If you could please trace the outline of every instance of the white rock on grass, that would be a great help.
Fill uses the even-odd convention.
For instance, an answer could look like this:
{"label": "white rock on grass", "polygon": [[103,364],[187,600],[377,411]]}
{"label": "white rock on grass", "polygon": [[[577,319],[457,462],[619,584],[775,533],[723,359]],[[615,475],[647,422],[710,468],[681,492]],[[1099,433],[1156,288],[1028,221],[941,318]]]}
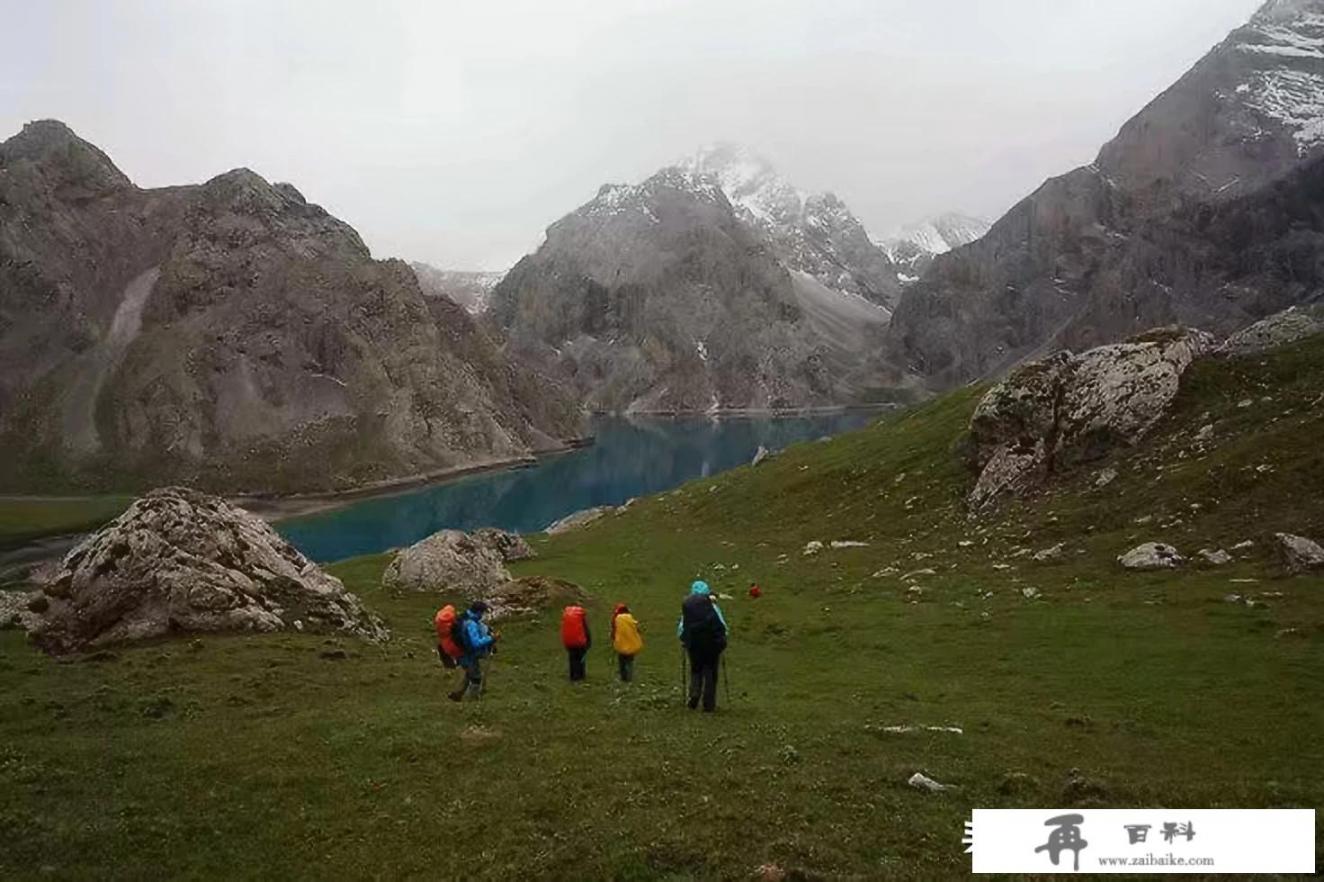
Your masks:
{"label": "white rock on grass", "polygon": [[1278,544],[1278,553],[1289,572],[1297,573],[1313,570],[1324,569],[1324,547],[1309,539],[1292,534],[1279,533],[1274,536]]}
{"label": "white rock on grass", "polygon": [[823,541],[815,540],[811,540],[806,545],[803,551],[803,556],[810,556],[815,555],[822,551],[824,547]]}
{"label": "white rock on grass", "polygon": [[932,793],[941,792],[948,790],[950,786],[942,784],[920,772],[916,772],[907,780],[907,784],[911,787],[919,790]]}
{"label": "white rock on grass", "polygon": [[1065,556],[1065,547],[1064,543],[1059,543],[1051,547],[1042,550],[1032,555],[1035,561],[1043,563],[1061,561]]}
{"label": "white rock on grass", "polygon": [[31,632],[34,642],[50,653],[64,653],[185,633],[308,631],[352,635],[376,642],[388,638],[389,632],[340,581],[321,570],[259,518],[216,497],[183,487],[157,489],[134,501],[125,512],[71,550],[41,591],[49,604]]}
{"label": "white rock on grass", "polygon": [[830,543],[831,549],[842,549],[868,547],[869,543],[864,541],[844,540],[835,540]]}
{"label": "white rock on grass", "polygon": [[383,573],[384,587],[417,591],[454,592],[471,598],[483,596],[492,589],[511,581],[511,575],[505,566],[505,557],[494,545],[458,530],[442,530],[398,552]]}
{"label": "white rock on grass", "polygon": [[1223,566],[1232,562],[1233,558],[1228,552],[1222,549],[1211,549],[1205,548],[1196,552],[1203,562],[1212,566]]}
{"label": "white rock on grass", "polygon": [[573,513],[555,522],[548,527],[545,532],[551,535],[559,534],[585,526],[598,520],[614,509],[610,506],[602,506],[587,509]]}
{"label": "white rock on grass", "polygon": [[1156,542],[1149,542],[1136,547],[1119,557],[1118,562],[1124,568],[1134,570],[1148,570],[1171,569],[1180,566],[1184,561],[1177,549],[1172,546]]}

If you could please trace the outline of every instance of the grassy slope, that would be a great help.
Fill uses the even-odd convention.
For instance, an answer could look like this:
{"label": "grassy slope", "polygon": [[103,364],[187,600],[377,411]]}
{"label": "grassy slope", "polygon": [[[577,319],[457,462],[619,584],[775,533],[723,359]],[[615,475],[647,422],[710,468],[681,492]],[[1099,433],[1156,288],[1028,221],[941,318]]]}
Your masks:
{"label": "grassy slope", "polygon": [[0,497],[0,549],[21,544],[44,537],[84,532],[95,529],[120,514],[131,500],[129,496],[91,496],[84,497],[48,498]]}
{"label": "grassy slope", "polygon": [[[1320,449],[1324,339],[1265,359],[1199,366],[1150,445],[1114,459],[1121,476],[1104,490],[1092,487],[1093,471],[1066,476],[1051,493],[971,525],[959,505],[969,481],[954,451],[977,394],[969,390],[833,441],[799,446],[760,467],[694,483],[539,546],[543,555],[520,569],[578,580],[593,592],[599,631],[612,600],[628,599],[650,632],[637,683],[627,690],[609,682],[606,648],[594,649],[587,686],[568,685],[552,619],[511,623],[484,703],[454,707],[430,651],[431,598],[389,596],[375,588],[384,557],[348,561],[335,571],[393,622],[397,638],[385,648],[345,643],[351,658],[326,661],[320,637],[220,638],[119,651],[112,660],[58,665],[27,650],[18,634],[0,634],[0,878],[28,876],[47,865],[53,878],[449,878],[459,842],[470,878],[744,879],[764,861],[801,870],[807,878],[959,878],[969,873],[958,839],[973,806],[1320,806],[1324,783],[1324,579],[1281,578],[1264,541],[1278,528],[1324,538],[1324,450]],[[731,696],[717,716],[699,717],[677,707],[678,660],[670,632],[683,587],[697,573],[732,594]],[[1188,551],[1251,538],[1260,550],[1226,569],[1143,575],[1119,572],[1113,559],[1136,542],[1163,538]],[[966,734],[883,735],[876,728],[890,723],[959,724]],[[924,796],[903,784],[915,769],[960,789]],[[811,540],[867,540],[869,547],[802,555]],[[1037,564],[1024,552],[1066,542],[1065,563]],[[1265,595],[1262,609],[1221,602],[1228,591]],[[1200,454],[1191,439],[1209,421],[1220,443]],[[768,592],[757,602],[738,594],[752,577]]]}

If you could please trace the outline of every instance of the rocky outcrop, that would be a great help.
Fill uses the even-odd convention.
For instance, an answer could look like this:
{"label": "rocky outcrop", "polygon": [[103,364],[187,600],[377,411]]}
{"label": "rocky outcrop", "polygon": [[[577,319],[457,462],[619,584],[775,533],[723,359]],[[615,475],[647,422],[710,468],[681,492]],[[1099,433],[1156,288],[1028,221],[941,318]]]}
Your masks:
{"label": "rocky outcrop", "polygon": [[578,511],[556,521],[547,527],[545,532],[550,535],[565,533],[588,525],[600,519],[615,509],[611,506],[600,506]]}
{"label": "rocky outcrop", "polygon": [[396,553],[383,575],[383,587],[401,590],[456,593],[470,599],[484,598],[492,589],[511,581],[512,577],[505,565],[505,558],[501,550],[492,543],[459,530],[442,530]]}
{"label": "rocky outcrop", "polygon": [[1161,543],[1149,542],[1132,549],[1118,558],[1118,562],[1123,568],[1133,570],[1155,570],[1176,568],[1185,561],[1175,547]]}
{"label": "rocky outcrop", "polygon": [[1324,334],[1324,306],[1293,307],[1275,314],[1231,335],[1218,349],[1219,354],[1233,356],[1254,354],[1298,341],[1319,334]]}
{"label": "rocky outcrop", "polygon": [[499,345],[450,300],[424,297],[412,270],[400,261],[375,261],[355,231],[286,184],[272,184],[247,169],[235,169],[200,185],[147,190],[136,187],[101,152],[56,121],[33,123],[0,146],[0,452],[0,488],[48,492],[53,485],[91,489],[173,481],[225,491],[298,491],[331,490],[526,455],[580,434],[578,406],[566,389],[503,356]]}
{"label": "rocky outcrop", "polygon": [[1179,389],[1181,377],[1194,359],[1212,349],[1213,339],[1203,332],[1164,328],[1120,344],[1100,347],[1078,355],[1062,351],[1043,361],[1023,365],[987,393],[975,409],[970,428],[978,479],[967,500],[972,511],[982,510],[1004,494],[1024,492],[1039,485],[1050,473],[1098,458],[1116,447],[1135,444],[1166,414]]}
{"label": "rocky outcrop", "polygon": [[280,537],[264,521],[215,497],[183,488],[165,488],[136,500],[123,514],[70,551],[41,592],[49,605],[31,631],[32,639],[47,652],[62,653],[189,633],[300,631],[346,634],[374,641],[386,640],[390,633],[339,580],[326,574]]}
{"label": "rocky outcrop", "polygon": [[1289,572],[1296,573],[1311,571],[1324,570],[1324,547],[1309,539],[1291,534],[1277,533],[1276,538],[1278,555]]}
{"label": "rocky outcrop", "polygon": [[1149,327],[1183,323],[1225,335],[1287,307],[1316,300],[1324,282],[1324,82],[1324,0],[1270,0],[1246,26],[1239,28],[1124,126],[1091,164],[1050,180],[1008,212],[980,241],[937,258],[921,280],[904,290],[889,332],[888,350],[897,367],[925,377],[932,387],[944,388],[1005,371],[1022,360],[1060,349],[1080,350],[1121,339]]}
{"label": "rocky outcrop", "polygon": [[41,622],[41,616],[49,607],[49,601],[41,592],[13,591],[4,590],[0,592],[0,630],[8,628],[18,628],[28,631],[32,630]]}
{"label": "rocky outcrop", "polygon": [[482,528],[475,531],[472,535],[476,542],[483,544],[496,551],[507,562],[530,559],[537,556],[524,538],[518,534],[494,528]]}

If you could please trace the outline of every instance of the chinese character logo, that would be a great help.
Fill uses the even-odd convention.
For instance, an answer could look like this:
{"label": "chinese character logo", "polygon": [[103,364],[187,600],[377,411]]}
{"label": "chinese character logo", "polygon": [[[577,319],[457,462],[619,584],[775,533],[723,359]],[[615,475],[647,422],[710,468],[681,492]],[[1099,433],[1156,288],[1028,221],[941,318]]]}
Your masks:
{"label": "chinese character logo", "polygon": [[1171,843],[1178,837],[1184,837],[1188,842],[1192,840],[1195,834],[1194,828],[1192,823],[1181,824],[1168,822],[1163,825],[1162,835],[1165,841]]}
{"label": "chinese character logo", "polygon": [[1044,825],[1056,828],[1050,833],[1046,843],[1035,848],[1035,853],[1047,851],[1054,866],[1058,865],[1061,852],[1065,850],[1072,850],[1074,870],[1079,872],[1079,853],[1089,844],[1081,836],[1080,826],[1085,819],[1079,814],[1066,814],[1050,818]]}
{"label": "chinese character logo", "polygon": [[1129,844],[1146,843],[1148,832],[1152,825],[1144,824],[1142,825],[1124,825],[1129,837]]}

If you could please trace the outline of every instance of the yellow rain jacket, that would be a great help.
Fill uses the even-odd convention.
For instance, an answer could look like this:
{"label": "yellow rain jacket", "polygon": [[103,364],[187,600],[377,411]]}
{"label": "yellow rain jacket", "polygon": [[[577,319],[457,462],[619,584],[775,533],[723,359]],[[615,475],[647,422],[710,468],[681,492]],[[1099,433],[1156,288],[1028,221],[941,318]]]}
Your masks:
{"label": "yellow rain jacket", "polygon": [[618,654],[629,656],[634,656],[641,652],[644,644],[637,621],[631,613],[621,613],[615,617],[615,631],[613,643],[613,647]]}

